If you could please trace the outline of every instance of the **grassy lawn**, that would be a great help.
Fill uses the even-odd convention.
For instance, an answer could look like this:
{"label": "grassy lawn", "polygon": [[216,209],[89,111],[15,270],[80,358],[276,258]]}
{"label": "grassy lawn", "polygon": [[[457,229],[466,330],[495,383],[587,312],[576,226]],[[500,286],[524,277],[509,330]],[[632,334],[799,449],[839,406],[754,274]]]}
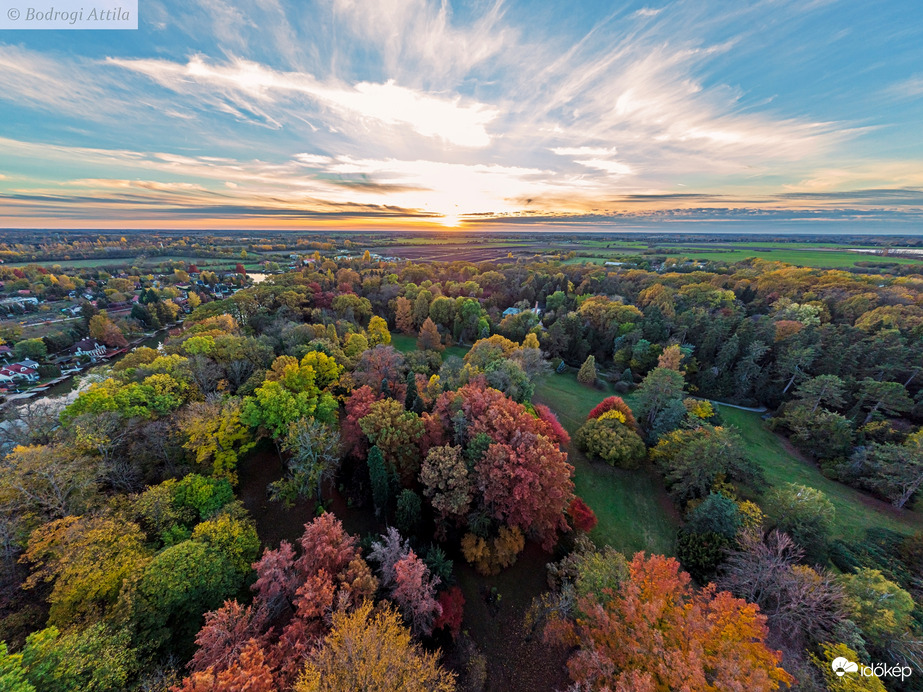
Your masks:
{"label": "grassy lawn", "polygon": [[[594,511],[599,521],[591,536],[598,545],[610,545],[629,556],[638,550],[669,555],[673,554],[678,519],[659,477],[655,472],[647,468],[630,471],[613,468],[601,462],[590,461],[572,444],[568,450],[570,462],[574,465],[576,491]],[[573,435],[582,424],[590,410],[612,392],[597,390],[578,383],[573,373],[548,375],[537,382],[534,402],[548,405],[554,410],[563,426]]]}
{"label": "grassy lawn", "polygon": [[739,430],[754,461],[762,467],[770,484],[779,485],[790,482],[813,487],[825,493],[836,509],[834,536],[846,539],[862,539],[867,528],[882,527],[906,534],[923,529],[923,516],[916,512],[894,510],[886,503],[880,502],[865,494],[823,476],[817,467],[790,454],[785,448],[779,438],[768,429],[758,413],[743,411],[719,405],[721,415],[725,422],[734,426]]}

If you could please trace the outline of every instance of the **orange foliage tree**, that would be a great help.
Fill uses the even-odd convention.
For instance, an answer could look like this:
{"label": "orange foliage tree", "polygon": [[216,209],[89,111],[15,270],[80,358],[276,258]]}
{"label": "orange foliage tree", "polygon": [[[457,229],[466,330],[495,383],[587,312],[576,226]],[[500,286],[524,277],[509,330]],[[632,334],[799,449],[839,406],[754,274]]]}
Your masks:
{"label": "orange foliage tree", "polygon": [[779,666],[781,654],[768,648],[764,642],[768,630],[757,606],[733,597],[729,592],[718,592],[713,584],[702,590],[694,589],[674,558],[637,553],[629,566],[629,577],[616,590],[606,589],[602,602],[595,593],[579,599],[576,621],[553,621],[546,630],[546,636],[580,647],[567,663],[570,675],[581,687],[627,692],[654,692],[667,689],[709,692],[757,692],[777,689],[783,684],[792,684],[793,678]]}

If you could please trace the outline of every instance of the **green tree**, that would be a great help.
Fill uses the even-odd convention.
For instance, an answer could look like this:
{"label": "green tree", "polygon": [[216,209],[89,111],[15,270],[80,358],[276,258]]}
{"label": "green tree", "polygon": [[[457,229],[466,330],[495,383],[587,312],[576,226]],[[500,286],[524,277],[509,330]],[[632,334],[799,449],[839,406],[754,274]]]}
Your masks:
{"label": "green tree", "polygon": [[646,448],[640,437],[625,421],[625,417],[617,411],[608,411],[595,418],[588,419],[576,433],[575,441],[579,449],[610,464],[623,468],[637,468],[646,453]]}
{"label": "green tree", "polygon": [[332,477],[340,463],[340,437],[338,433],[321,422],[312,419],[302,418],[291,423],[282,447],[289,455],[286,461],[287,472],[285,477],[270,484],[270,493],[273,499],[282,501],[290,507],[297,498],[306,498],[314,494],[320,501],[324,481]]}
{"label": "green tree", "polygon": [[424,431],[423,420],[413,411],[406,411],[401,403],[392,399],[384,399],[371,404],[369,414],[359,420],[359,426],[371,443],[379,447],[388,463],[397,471],[404,485],[408,486],[413,483],[418,473],[421,459],[418,443]]}
{"label": "green tree", "polygon": [[28,681],[26,674],[22,666],[22,654],[10,654],[6,642],[0,642],[0,689],[4,692],[36,692],[36,688]]}
{"label": "green tree", "polygon": [[845,403],[845,385],[841,378],[835,375],[821,375],[803,382],[795,392],[795,397],[809,407],[812,414],[820,407],[841,408]]}
{"label": "green tree", "polygon": [[14,355],[18,360],[29,359],[41,362],[47,357],[47,348],[44,341],[40,338],[22,340],[13,347]]}
{"label": "green tree", "polygon": [[369,451],[367,459],[373,500],[377,517],[386,517],[391,494],[390,483],[390,475],[386,466],[383,454],[377,446],[373,446]]}
{"label": "green tree", "polygon": [[29,635],[22,653],[22,665],[30,682],[41,692],[116,692],[128,689],[135,674],[140,667],[136,651],[130,647],[130,636],[126,630],[113,630],[101,623],[94,623],[86,627],[62,633],[55,627],[49,627]]}
{"label": "green tree", "polygon": [[646,376],[637,390],[634,411],[639,422],[652,440],[656,441],[662,435],[676,429],[687,412],[683,403],[685,382],[682,374],[672,369],[657,367]]}
{"label": "green tree", "polygon": [[395,522],[396,526],[402,535],[410,536],[414,536],[418,534],[421,517],[422,505],[420,497],[416,493],[409,489],[404,489],[398,497],[396,505],[395,518]]}
{"label": "green tree", "polygon": [[664,436],[650,454],[652,460],[661,468],[671,493],[680,502],[707,496],[719,481],[730,480],[757,485],[762,482],[762,476],[758,468],[749,460],[743,441],[733,428],[706,426],[690,430],[676,430]]}
{"label": "green tree", "polygon": [[845,593],[846,601],[851,618],[859,627],[868,642],[879,648],[886,648],[888,643],[898,638],[911,627],[915,605],[912,596],[897,584],[887,579],[879,570],[861,568],[853,574],[842,575],[839,579]]}
{"label": "green tree", "polygon": [[913,402],[909,396],[904,385],[894,382],[881,382],[868,377],[859,382],[859,407],[868,410],[864,423],[868,424],[879,410],[889,414],[894,414],[909,410],[913,406]]}
{"label": "green tree", "polygon": [[803,485],[788,483],[782,486],[773,488],[767,495],[765,504],[767,512],[775,527],[788,535],[805,550],[806,556],[811,560],[822,561],[826,559],[827,544],[835,516],[835,508],[823,492]]}

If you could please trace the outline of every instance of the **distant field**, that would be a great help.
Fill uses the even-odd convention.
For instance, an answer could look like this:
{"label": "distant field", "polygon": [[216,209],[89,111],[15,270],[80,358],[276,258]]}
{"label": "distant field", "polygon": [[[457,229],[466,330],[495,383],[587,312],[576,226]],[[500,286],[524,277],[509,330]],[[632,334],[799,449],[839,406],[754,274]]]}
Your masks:
{"label": "distant field", "polygon": [[[650,468],[627,471],[611,467],[602,462],[590,461],[572,444],[568,450],[570,462],[574,465],[576,491],[594,511],[599,521],[591,536],[598,546],[609,545],[629,556],[640,550],[652,553],[673,555],[678,517],[658,475]],[[583,423],[590,410],[612,392],[597,390],[578,383],[573,373],[547,375],[537,383],[534,402],[548,405],[557,415],[562,424],[572,436]]]}
{"label": "distant field", "polygon": [[916,512],[907,511],[897,512],[888,505],[845,485],[824,477],[817,467],[790,454],[785,448],[779,438],[768,429],[758,413],[744,411],[724,406],[718,406],[724,421],[738,429],[752,458],[764,471],[770,484],[796,483],[815,488],[825,493],[836,509],[834,536],[850,540],[864,539],[865,530],[874,527],[882,527],[906,534],[923,529],[923,516]]}
{"label": "distant field", "polygon": [[[755,257],[770,261],[783,262],[799,266],[823,268],[840,268],[855,267],[859,262],[884,261],[899,264],[914,264],[923,265],[923,259],[875,256],[845,251],[814,248],[772,247],[762,248],[752,247],[748,242],[747,249],[722,249],[714,247],[659,247],[657,253],[671,257],[686,257],[691,260],[700,261],[719,261],[736,262]],[[640,254],[632,250],[620,252],[613,247],[610,254],[601,254],[590,257],[576,257],[565,260],[565,264],[593,263],[602,264],[607,261],[617,261],[625,257]]]}
{"label": "distant field", "polygon": [[136,264],[139,259],[143,259],[143,266],[155,266],[163,262],[182,261],[196,264],[201,268],[233,268],[239,261],[249,270],[255,270],[261,265],[256,261],[241,261],[232,257],[225,259],[175,255],[168,256],[143,256],[119,258],[102,258],[63,260],[45,260],[25,262],[8,262],[5,266],[18,267],[33,265],[48,267],[58,265],[64,268],[79,268],[117,266],[130,266]]}

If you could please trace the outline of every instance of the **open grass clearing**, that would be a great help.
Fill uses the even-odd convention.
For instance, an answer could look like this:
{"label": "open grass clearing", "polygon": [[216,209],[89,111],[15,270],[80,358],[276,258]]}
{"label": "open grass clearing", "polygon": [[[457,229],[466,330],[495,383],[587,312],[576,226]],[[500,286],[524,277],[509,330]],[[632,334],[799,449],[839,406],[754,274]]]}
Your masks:
{"label": "open grass clearing", "polygon": [[[663,487],[662,481],[653,469],[646,467],[631,471],[611,467],[601,461],[591,461],[572,443],[568,449],[569,459],[575,469],[575,490],[593,510],[599,522],[590,537],[600,546],[609,545],[628,555],[641,550],[651,553],[672,555],[679,521],[678,515]],[[534,402],[548,405],[556,414],[563,425],[572,436],[583,423],[591,409],[603,399],[613,393],[607,383],[604,391],[580,384],[573,373],[548,375],[537,382]]]}
{"label": "open grass clearing", "polygon": [[763,470],[770,485],[775,486],[787,483],[795,483],[815,488],[824,493],[835,507],[834,536],[848,540],[863,540],[867,529],[880,526],[906,535],[923,529],[923,516],[911,510],[897,511],[888,504],[843,484],[823,476],[818,467],[790,452],[779,437],[767,428],[760,414],[718,405],[724,423],[737,427],[751,457]]}

